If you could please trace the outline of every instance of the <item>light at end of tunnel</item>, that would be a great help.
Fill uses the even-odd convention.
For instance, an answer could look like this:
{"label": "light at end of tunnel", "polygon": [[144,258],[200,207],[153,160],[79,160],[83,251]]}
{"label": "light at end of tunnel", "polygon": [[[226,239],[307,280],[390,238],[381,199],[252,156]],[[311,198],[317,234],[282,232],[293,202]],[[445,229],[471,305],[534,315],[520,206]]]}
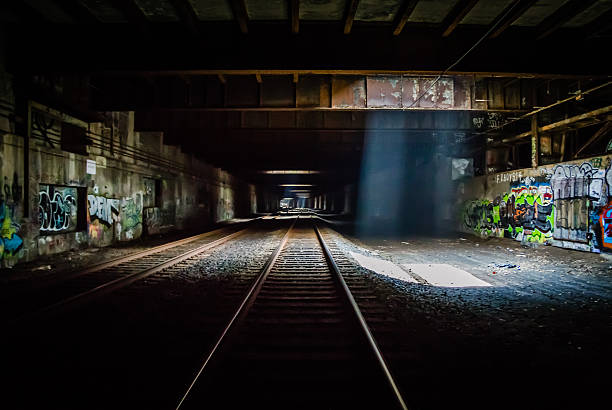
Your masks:
{"label": "light at end of tunnel", "polygon": [[315,170],[260,170],[259,173],[266,174],[317,174],[321,173],[321,171]]}
{"label": "light at end of tunnel", "polygon": [[285,187],[309,187],[316,186],[313,184],[278,184],[278,186]]}

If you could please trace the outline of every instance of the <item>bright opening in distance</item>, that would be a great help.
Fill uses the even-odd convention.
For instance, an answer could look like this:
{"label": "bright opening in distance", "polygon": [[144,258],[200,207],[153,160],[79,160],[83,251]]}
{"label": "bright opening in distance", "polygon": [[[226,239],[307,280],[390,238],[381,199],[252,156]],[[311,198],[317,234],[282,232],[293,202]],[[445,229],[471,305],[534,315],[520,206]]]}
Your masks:
{"label": "bright opening in distance", "polygon": [[313,184],[278,184],[278,186],[285,187],[312,187],[315,185]]}
{"label": "bright opening in distance", "polygon": [[317,174],[321,173],[321,171],[315,170],[260,170],[259,173],[268,174],[285,174],[289,175],[290,174]]}

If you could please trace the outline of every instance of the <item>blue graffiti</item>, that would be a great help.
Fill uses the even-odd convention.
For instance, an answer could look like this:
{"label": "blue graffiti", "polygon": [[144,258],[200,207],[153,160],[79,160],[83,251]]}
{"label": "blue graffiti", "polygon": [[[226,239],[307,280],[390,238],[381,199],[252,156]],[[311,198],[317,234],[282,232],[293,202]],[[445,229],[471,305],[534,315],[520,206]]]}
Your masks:
{"label": "blue graffiti", "polygon": [[19,224],[13,222],[13,209],[9,208],[3,200],[0,204],[0,244],[1,250],[0,255],[0,259],[8,259],[17,256],[17,254],[23,245],[23,240],[17,233],[20,228]]}

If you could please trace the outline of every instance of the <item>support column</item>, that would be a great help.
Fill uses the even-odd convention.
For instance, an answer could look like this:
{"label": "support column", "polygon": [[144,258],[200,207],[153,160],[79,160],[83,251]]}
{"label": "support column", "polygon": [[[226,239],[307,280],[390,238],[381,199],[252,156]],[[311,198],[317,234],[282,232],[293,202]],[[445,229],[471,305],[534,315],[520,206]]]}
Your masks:
{"label": "support column", "polygon": [[531,119],[531,165],[533,168],[538,167],[539,163],[540,139],[539,137],[537,121],[537,115],[533,115]]}

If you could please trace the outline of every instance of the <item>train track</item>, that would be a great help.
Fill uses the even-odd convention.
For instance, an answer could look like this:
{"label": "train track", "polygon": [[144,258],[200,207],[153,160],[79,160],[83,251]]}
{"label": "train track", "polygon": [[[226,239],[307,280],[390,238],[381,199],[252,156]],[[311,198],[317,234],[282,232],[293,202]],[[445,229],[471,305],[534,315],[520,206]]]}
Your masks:
{"label": "train track", "polygon": [[343,277],[331,251],[313,220],[298,217],[255,279],[229,322],[222,332],[179,403],[177,409],[200,408],[204,406],[230,408],[250,407],[261,408],[324,408],[329,409],[362,408],[407,409],[405,403],[370,330],[358,304],[361,299],[371,300],[374,296],[367,292],[353,295]]}
{"label": "train track", "polygon": [[9,325],[14,325],[42,318],[48,315],[57,313],[70,308],[74,308],[93,299],[125,287],[170,268],[240,236],[247,232],[249,227],[235,231],[230,228],[221,228],[212,231],[175,241],[94,265],[87,268],[72,272],[53,282],[39,286],[25,296],[20,296],[11,308],[11,318],[7,320]]}

